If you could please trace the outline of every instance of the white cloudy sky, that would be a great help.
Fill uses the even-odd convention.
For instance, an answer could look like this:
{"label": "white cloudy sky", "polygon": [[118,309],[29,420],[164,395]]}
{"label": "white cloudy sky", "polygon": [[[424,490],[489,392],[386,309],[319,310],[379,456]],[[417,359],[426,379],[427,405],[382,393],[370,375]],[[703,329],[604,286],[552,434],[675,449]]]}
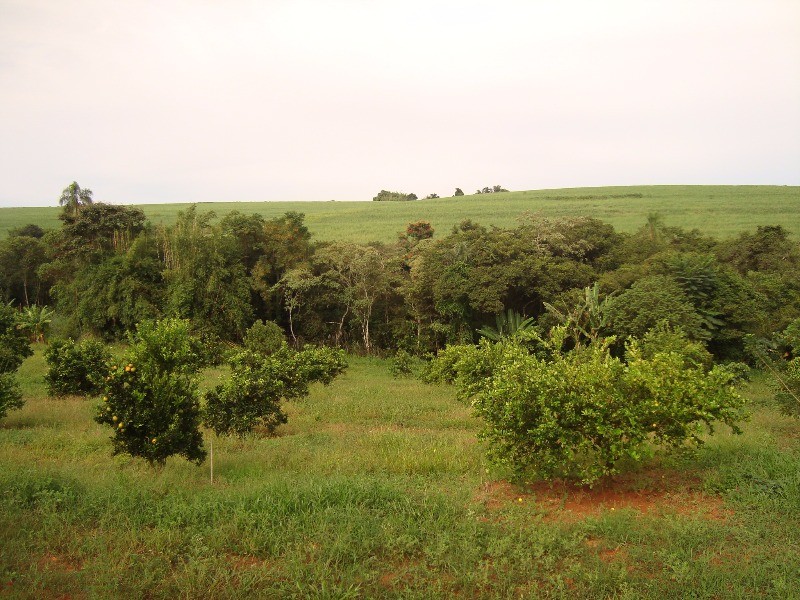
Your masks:
{"label": "white cloudy sky", "polygon": [[125,203],[254,200],[369,200],[380,188],[449,196],[456,185],[468,192],[485,185],[500,184],[510,189],[647,184],[800,184],[800,0],[591,1],[243,0],[0,0],[0,205],[54,205],[62,189],[73,180],[94,190],[96,200]]}

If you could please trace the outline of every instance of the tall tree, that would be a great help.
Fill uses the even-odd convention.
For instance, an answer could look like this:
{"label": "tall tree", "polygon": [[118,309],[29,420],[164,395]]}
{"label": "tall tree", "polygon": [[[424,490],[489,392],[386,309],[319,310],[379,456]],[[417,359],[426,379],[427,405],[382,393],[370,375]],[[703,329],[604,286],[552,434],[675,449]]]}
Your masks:
{"label": "tall tree", "polygon": [[[323,277],[329,279],[338,289],[341,303],[344,308],[344,315],[352,313],[357,319],[365,352],[370,353],[372,349],[372,340],[370,330],[370,324],[377,301],[390,292],[391,282],[390,274],[393,267],[393,261],[384,248],[373,246],[364,246],[347,242],[337,242],[319,250],[313,259],[323,270]],[[343,315],[340,325],[340,334],[344,320]]]}
{"label": "tall tree", "polygon": [[79,211],[82,206],[89,205],[93,203],[92,197],[93,193],[90,189],[81,187],[74,181],[63,190],[59,199],[59,205],[65,208],[65,212],[72,212],[74,216],[77,216]]}

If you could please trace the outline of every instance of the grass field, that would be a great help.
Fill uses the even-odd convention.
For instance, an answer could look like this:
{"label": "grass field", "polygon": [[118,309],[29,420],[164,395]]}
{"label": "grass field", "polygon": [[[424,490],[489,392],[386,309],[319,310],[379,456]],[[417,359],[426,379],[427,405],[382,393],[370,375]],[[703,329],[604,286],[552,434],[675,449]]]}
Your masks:
{"label": "grass field", "polygon": [[[393,241],[409,222],[422,219],[430,221],[436,230],[442,233],[467,218],[485,225],[512,226],[525,211],[546,216],[592,216],[612,224],[621,231],[633,231],[642,225],[650,213],[661,213],[668,225],[696,228],[719,237],[730,237],[760,225],[782,225],[796,235],[800,233],[800,187],[776,186],[640,186],[560,189],[516,192],[403,202],[250,202],[200,203],[199,209],[215,211],[220,217],[233,210],[261,214],[267,218],[277,217],[290,210],[306,213],[306,222],[316,240]],[[58,227],[59,207],[47,208],[0,208],[0,237],[4,237],[8,229],[34,222],[44,227]],[[170,223],[185,204],[141,205],[150,221]]]}
{"label": "grass field", "polygon": [[[479,426],[449,388],[388,377],[385,361],[352,357],[350,370],[328,388],[315,387],[309,399],[287,405],[290,420],[273,439],[254,435],[243,440],[205,437],[213,442],[215,482],[210,484],[208,462],[199,468],[176,458],[156,472],[137,459],[110,456],[108,432],[92,421],[97,399],[48,399],[41,379],[44,368],[41,347],[19,370],[28,404],[0,422],[0,597],[31,598],[253,598],[439,598],[546,597],[577,598],[793,598],[800,589],[800,422],[782,417],[770,405],[770,390],[762,378],[747,386],[754,414],[742,437],[720,432],[696,455],[666,457],[592,489],[529,482],[517,488],[487,464],[475,435]],[[208,371],[203,385],[210,386],[221,371]]]}

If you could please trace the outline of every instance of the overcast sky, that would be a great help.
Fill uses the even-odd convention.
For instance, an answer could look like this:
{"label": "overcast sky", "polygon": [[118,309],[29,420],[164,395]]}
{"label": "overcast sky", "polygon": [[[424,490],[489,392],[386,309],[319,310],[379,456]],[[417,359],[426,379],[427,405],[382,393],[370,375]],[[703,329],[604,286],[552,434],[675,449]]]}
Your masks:
{"label": "overcast sky", "polygon": [[369,200],[381,189],[449,196],[457,185],[467,192],[496,183],[512,190],[603,185],[670,184],[800,184],[800,0],[536,1],[348,1],[0,0],[0,206],[55,205],[62,189],[73,180],[94,190],[95,200],[118,203],[295,200]]}

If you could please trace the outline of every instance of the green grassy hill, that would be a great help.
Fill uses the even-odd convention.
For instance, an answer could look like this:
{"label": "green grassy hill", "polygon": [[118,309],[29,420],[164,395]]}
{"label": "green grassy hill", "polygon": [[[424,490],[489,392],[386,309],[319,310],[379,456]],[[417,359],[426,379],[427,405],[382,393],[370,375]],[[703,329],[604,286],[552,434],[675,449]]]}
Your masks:
{"label": "green grassy hill", "polygon": [[[592,216],[612,224],[620,231],[633,231],[643,224],[650,213],[660,213],[667,225],[695,228],[723,238],[763,225],[782,225],[795,234],[800,234],[800,186],[633,186],[624,187],[575,188],[513,192],[405,202],[247,202],[199,203],[200,210],[214,210],[219,217],[235,210],[245,213],[258,213],[267,218],[277,217],[288,211],[305,212],[307,225],[317,240],[347,239],[358,242],[392,241],[409,221],[429,220],[437,231],[443,232],[467,218],[484,225],[512,226],[521,214],[529,212],[551,217],[564,216]],[[59,207],[45,208],[0,208],[0,237],[5,237],[8,229],[35,222],[44,227],[58,227]],[[141,205],[150,221],[170,223],[187,204]]]}

